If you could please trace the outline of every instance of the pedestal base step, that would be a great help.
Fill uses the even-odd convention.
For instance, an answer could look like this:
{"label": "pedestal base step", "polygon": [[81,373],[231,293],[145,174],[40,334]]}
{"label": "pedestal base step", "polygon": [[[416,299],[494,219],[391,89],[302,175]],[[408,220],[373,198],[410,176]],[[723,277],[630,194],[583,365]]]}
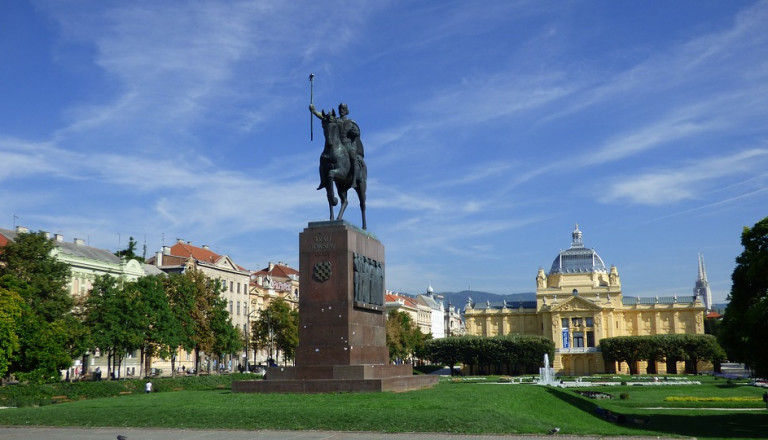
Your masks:
{"label": "pedestal base step", "polygon": [[255,393],[319,393],[342,392],[380,392],[384,391],[397,392],[416,390],[421,388],[434,386],[439,380],[439,376],[419,375],[417,376],[404,376],[375,379],[330,379],[308,380],[268,380],[246,381],[236,381],[232,383],[232,392]]}

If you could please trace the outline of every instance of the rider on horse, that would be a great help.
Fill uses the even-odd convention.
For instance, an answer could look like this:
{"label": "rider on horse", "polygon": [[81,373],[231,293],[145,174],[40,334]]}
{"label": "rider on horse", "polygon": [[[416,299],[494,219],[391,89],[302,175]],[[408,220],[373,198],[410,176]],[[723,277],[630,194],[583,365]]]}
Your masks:
{"label": "rider on horse", "polygon": [[[338,106],[340,118],[336,118],[336,114],[333,109],[327,113],[325,111],[319,112],[315,109],[314,104],[309,106],[310,111],[321,120],[324,131],[326,135],[326,149],[331,149],[335,147],[339,144],[344,147],[349,156],[351,170],[352,184],[351,188],[357,188],[358,155],[362,158],[364,154],[362,143],[360,140],[360,131],[358,126],[353,120],[346,118],[349,113],[347,104],[341,103]],[[321,182],[317,189],[325,188],[327,176],[321,175]]]}

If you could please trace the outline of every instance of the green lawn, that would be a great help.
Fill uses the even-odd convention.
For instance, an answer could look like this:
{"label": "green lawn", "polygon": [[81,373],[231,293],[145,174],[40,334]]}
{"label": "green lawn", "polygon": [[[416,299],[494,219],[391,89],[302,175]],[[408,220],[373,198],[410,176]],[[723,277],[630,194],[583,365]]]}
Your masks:
{"label": "green lawn", "polygon": [[[610,400],[593,400],[578,395],[572,390],[528,385],[442,381],[435,388],[405,393],[323,394],[306,395],[288,394],[238,394],[225,389],[207,390],[171,391],[84,400],[54,405],[0,410],[0,425],[111,426],[230,429],[340,430],[395,432],[506,433],[544,434],[555,426],[561,428],[560,434],[625,435],[676,435],[703,438],[765,438],[768,431],[768,411],[720,411],[672,409],[650,410],[642,408],[682,406],[678,403],[663,402],[665,397],[674,395],[736,397],[762,395],[762,389],[745,386],[728,386],[724,382],[695,386],[635,387],[603,387],[598,390],[617,396]],[[594,414],[597,405],[632,419],[650,419],[647,424],[611,422]],[[622,392],[630,393],[628,401],[617,398]],[[714,405],[697,403],[698,407]]]}

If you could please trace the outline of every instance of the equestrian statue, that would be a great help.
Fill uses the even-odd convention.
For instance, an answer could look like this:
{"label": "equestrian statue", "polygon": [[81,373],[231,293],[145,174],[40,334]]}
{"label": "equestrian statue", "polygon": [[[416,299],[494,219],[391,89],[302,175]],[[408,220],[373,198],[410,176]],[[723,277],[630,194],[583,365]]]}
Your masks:
{"label": "equestrian statue", "polygon": [[365,162],[363,145],[360,139],[360,130],[357,124],[351,119],[346,118],[349,113],[347,104],[341,103],[338,107],[338,118],[334,109],[329,112],[322,111],[318,112],[312,103],[309,107],[310,113],[321,120],[325,141],[324,148],[320,158],[319,172],[320,176],[320,183],[316,190],[325,188],[329,205],[330,215],[330,220],[334,220],[334,206],[338,205],[338,200],[334,193],[334,182],[341,202],[338,215],[335,219],[341,220],[348,204],[347,192],[350,188],[354,189],[358,196],[362,215],[362,228],[367,230],[365,209],[367,178],[367,170]]}

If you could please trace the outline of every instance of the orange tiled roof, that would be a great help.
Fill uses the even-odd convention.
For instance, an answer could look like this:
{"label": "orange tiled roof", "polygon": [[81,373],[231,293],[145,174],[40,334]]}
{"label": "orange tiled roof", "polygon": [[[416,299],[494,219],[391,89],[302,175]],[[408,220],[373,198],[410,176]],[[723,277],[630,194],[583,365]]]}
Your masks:
{"label": "orange tiled roof", "polygon": [[[210,250],[198,247],[187,243],[178,242],[170,248],[170,255],[172,256],[188,258],[193,258],[198,261],[211,263],[215,263],[223,257]],[[238,269],[242,271],[246,271],[248,270],[233,262]]]}
{"label": "orange tiled roof", "polygon": [[417,308],[417,302],[412,298],[404,295],[392,294],[385,294],[385,302],[399,302],[402,300],[403,305],[413,308]]}
{"label": "orange tiled roof", "polygon": [[[287,266],[280,264],[275,264],[272,270],[271,275],[274,279],[275,277],[282,278],[290,278],[291,275],[299,276],[299,272],[296,270]],[[266,276],[269,272],[269,267],[256,271],[253,275],[259,276],[260,275]]]}
{"label": "orange tiled roof", "polygon": [[186,243],[177,243],[170,248],[170,254],[176,256],[187,257],[191,257],[199,261],[214,263],[222,257],[207,249],[200,248]]}

